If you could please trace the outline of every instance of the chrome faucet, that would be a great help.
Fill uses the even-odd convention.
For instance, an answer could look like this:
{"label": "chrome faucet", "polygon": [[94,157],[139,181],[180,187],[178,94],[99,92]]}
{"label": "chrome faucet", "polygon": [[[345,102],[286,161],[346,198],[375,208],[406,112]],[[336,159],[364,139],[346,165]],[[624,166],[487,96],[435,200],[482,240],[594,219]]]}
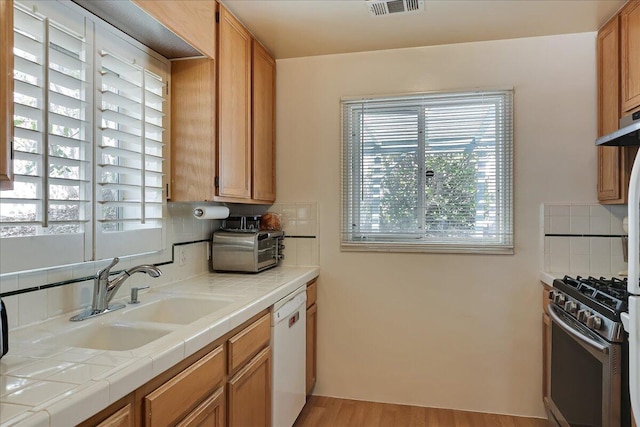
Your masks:
{"label": "chrome faucet", "polygon": [[161,276],[161,271],[153,265],[149,264],[139,265],[121,272],[118,276],[109,281],[110,271],[119,261],[119,258],[115,257],[108,266],[98,271],[94,279],[94,287],[92,304],[91,309],[86,310],[81,313],[70,318],[71,321],[79,321],[120,309],[125,307],[125,304],[109,304],[122,284],[133,274],[139,272],[143,272],[154,278]]}

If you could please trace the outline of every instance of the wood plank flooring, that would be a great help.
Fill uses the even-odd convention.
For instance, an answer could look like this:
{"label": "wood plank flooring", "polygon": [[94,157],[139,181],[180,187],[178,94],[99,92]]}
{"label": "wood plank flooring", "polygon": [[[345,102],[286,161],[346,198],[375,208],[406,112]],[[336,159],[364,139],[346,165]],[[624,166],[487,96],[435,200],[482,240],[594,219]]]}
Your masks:
{"label": "wood plank flooring", "polygon": [[547,427],[547,420],[478,413],[443,409],[438,409],[401,405],[358,401],[316,396],[311,396],[293,427]]}

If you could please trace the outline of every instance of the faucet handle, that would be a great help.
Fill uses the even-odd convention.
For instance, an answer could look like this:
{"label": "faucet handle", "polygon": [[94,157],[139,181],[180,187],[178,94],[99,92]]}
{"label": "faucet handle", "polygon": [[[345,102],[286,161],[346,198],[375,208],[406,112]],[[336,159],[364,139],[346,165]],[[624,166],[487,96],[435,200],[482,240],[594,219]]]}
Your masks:
{"label": "faucet handle", "polygon": [[100,279],[107,279],[110,273],[111,268],[115,266],[119,261],[119,257],[115,257],[108,266],[102,269],[97,272],[97,277]]}
{"label": "faucet handle", "polygon": [[127,302],[130,304],[137,304],[141,301],[138,300],[138,291],[140,290],[149,289],[151,285],[146,285],[148,286],[138,287],[132,287],[131,290],[130,301]]}

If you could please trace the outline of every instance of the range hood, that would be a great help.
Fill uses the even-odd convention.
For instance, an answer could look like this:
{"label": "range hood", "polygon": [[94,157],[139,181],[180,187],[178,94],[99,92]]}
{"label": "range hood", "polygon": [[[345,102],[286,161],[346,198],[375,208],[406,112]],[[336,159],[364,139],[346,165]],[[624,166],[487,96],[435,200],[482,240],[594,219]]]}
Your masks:
{"label": "range hood", "polygon": [[610,134],[601,137],[596,140],[596,146],[640,146],[640,110],[630,115],[623,117],[620,121],[620,129]]}

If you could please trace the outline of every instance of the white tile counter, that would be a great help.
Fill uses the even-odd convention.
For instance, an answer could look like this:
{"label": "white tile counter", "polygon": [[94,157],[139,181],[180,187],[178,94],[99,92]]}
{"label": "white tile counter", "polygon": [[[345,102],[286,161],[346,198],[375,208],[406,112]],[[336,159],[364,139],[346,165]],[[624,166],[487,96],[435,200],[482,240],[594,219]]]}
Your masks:
{"label": "white tile counter", "polygon": [[121,310],[81,322],[69,322],[69,317],[76,313],[69,313],[42,323],[12,330],[9,335],[9,352],[0,361],[0,426],[68,426],[75,425],[120,399],[169,368],[225,334],[319,275],[318,267],[290,267],[282,266],[257,274],[229,274],[211,273],[153,288],[140,294],[141,307],[147,302],[172,296],[209,297],[233,300],[229,304],[189,324],[177,327],[165,336],[133,350],[111,351],[66,347],[62,345],[35,343],[43,338],[50,338],[60,331],[92,322],[113,321],[122,313],[136,309],[129,306]]}

